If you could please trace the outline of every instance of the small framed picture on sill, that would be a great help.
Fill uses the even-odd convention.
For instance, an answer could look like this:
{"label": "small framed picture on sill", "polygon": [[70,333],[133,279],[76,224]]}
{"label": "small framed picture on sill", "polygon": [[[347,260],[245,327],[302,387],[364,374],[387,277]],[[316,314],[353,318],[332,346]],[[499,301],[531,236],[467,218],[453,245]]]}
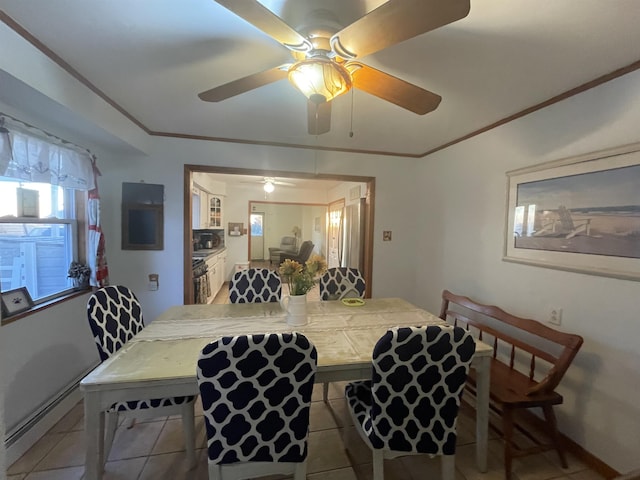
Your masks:
{"label": "small framed picture on sill", "polygon": [[5,318],[25,311],[33,307],[33,302],[29,293],[26,287],[21,287],[16,289],[1,293],[2,315]]}
{"label": "small framed picture on sill", "polygon": [[35,190],[23,188],[16,188],[17,196],[17,209],[18,217],[26,217],[39,218],[39,192]]}

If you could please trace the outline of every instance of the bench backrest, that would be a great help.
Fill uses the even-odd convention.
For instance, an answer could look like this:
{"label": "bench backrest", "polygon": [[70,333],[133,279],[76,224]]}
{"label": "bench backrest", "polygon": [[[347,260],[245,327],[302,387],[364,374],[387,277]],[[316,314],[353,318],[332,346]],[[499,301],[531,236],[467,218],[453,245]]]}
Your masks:
{"label": "bench backrest", "polygon": [[537,385],[529,390],[528,395],[540,392],[551,392],[556,388],[583,343],[582,337],[553,329],[535,320],[522,318],[512,315],[497,307],[478,303],[465,296],[457,295],[445,290],[443,290],[440,318],[470,331],[477,330],[478,339],[488,342],[487,337],[492,337],[493,355],[497,359],[501,342],[508,346],[509,368],[516,369],[521,365],[516,360],[517,350],[525,352],[529,358],[528,372],[526,373],[530,380],[535,380],[537,363],[536,359],[543,359],[550,367],[543,378],[537,381]]}

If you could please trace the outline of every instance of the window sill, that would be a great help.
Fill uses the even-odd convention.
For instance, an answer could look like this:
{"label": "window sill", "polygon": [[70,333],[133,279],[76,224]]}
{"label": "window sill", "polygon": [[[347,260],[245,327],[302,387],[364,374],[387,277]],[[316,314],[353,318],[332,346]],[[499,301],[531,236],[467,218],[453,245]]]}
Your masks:
{"label": "window sill", "polygon": [[6,318],[2,318],[0,322],[0,326],[4,326],[31,315],[47,309],[53,306],[67,301],[88,293],[96,289],[90,287],[85,289],[72,291],[50,300],[40,303],[25,311]]}

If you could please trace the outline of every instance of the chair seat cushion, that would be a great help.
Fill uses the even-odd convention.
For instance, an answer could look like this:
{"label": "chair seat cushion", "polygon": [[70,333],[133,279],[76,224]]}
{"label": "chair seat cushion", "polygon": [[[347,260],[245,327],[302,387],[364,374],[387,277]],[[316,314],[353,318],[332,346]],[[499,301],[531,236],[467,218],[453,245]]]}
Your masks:
{"label": "chair seat cushion", "polygon": [[178,397],[174,397],[157,399],[149,399],[114,403],[109,410],[120,412],[140,410],[143,409],[165,407],[169,406],[182,405],[191,402],[195,399],[195,396],[182,396]]}

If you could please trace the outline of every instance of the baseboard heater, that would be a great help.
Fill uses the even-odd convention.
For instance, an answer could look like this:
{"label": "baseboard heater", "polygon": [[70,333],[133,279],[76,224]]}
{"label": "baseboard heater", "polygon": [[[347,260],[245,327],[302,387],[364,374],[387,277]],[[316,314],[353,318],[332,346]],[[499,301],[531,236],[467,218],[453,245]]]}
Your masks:
{"label": "baseboard heater", "polygon": [[[73,381],[60,391],[46,403],[42,405],[28,417],[6,434],[4,443],[7,449],[20,439],[26,433],[51,412],[79,387],[79,382],[99,364],[96,364],[74,379]],[[7,407],[5,403],[5,412]]]}

